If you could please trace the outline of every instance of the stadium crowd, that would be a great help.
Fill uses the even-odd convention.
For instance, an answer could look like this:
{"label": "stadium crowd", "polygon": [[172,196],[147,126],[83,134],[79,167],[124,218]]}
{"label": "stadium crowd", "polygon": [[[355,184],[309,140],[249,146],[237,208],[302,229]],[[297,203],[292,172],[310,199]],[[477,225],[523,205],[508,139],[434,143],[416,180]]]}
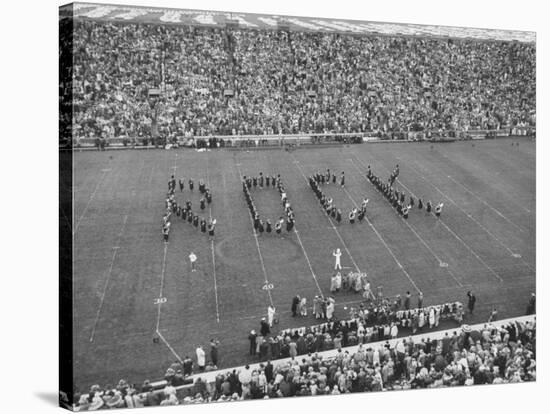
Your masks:
{"label": "stadium crowd", "polygon": [[127,139],[159,137],[170,140],[215,135],[238,135],[257,134],[373,132],[386,136],[409,131],[423,131],[513,128],[535,124],[535,45],[527,43],[389,36],[362,36],[340,33],[299,32],[87,21],[76,19],[74,27],[74,65],[73,69],[74,133],[75,138],[123,137]]}
{"label": "stadium crowd", "polygon": [[332,395],[361,392],[523,382],[536,380],[536,321],[510,322],[505,325],[485,324],[479,329],[473,329],[467,325],[449,335],[448,331],[438,339],[408,337],[392,341],[380,342],[373,346],[361,344],[353,350],[338,349],[334,356],[328,357],[315,353],[278,362],[265,361],[256,368],[248,366],[218,374],[213,382],[198,379],[184,390],[175,388],[184,383],[183,366],[175,362],[167,371],[165,388],[160,392],[154,392],[151,383],[146,380],[142,386],[131,385],[122,379],[114,389],[103,389],[97,385],[92,386],[89,395],[77,396],[75,409],[81,411],[97,409],[187,404],[218,401],[276,398],[293,396]]}

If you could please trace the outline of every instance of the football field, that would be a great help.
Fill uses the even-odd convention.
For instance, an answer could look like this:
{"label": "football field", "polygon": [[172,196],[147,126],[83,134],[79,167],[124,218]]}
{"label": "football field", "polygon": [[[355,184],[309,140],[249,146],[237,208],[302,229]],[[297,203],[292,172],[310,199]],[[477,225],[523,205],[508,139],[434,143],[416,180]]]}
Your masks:
{"label": "football field", "polygon": [[[315,294],[328,295],[334,261],[332,250],[341,248],[344,269],[366,271],[372,287],[380,286],[387,297],[411,291],[415,305],[417,291],[423,291],[425,305],[459,300],[465,303],[468,289],[478,297],[472,323],[487,320],[494,305],[500,319],[524,314],[530,294],[535,291],[535,140],[519,138],[453,143],[379,143],[326,148],[311,147],[290,152],[278,150],[250,151],[134,150],[74,152],[74,334],[76,387],[84,392],[93,384],[112,385],[122,378],[134,384],[161,378],[170,363],[189,354],[195,360],[195,347],[201,343],[207,352],[210,338],[220,340],[220,368],[249,362],[247,335],[252,328],[258,330],[260,318],[266,314],[268,304],[274,303],[281,319],[276,329],[316,324],[314,317],[292,318],[289,310],[293,295],[306,296],[310,305]],[[280,174],[296,216],[296,232],[255,235],[240,182],[241,175],[257,176],[261,170],[265,175]],[[365,177],[368,164],[375,174],[386,180],[396,163],[401,167],[397,188],[433,204],[444,202],[441,220],[415,208],[404,221]],[[189,199],[200,216],[217,218],[216,235],[213,241],[189,223],[173,216],[169,243],[163,243],[161,231],[169,175],[186,180],[183,193],[177,187],[176,198],[180,204]],[[328,168],[338,174],[345,170],[346,188],[331,184],[321,188],[345,214],[340,226],[325,214],[306,180],[309,175]],[[278,191],[270,187],[251,191],[260,216],[274,221],[284,213]],[[336,294],[336,318],[345,318],[348,312],[344,308],[362,301],[360,295],[342,292]],[[212,205],[200,212],[197,184],[200,178],[209,184],[213,195]],[[350,225],[346,214],[368,197],[367,220]],[[198,272],[191,272],[188,256],[192,250],[198,257]],[[196,190],[191,192],[186,181],[193,178]]]}

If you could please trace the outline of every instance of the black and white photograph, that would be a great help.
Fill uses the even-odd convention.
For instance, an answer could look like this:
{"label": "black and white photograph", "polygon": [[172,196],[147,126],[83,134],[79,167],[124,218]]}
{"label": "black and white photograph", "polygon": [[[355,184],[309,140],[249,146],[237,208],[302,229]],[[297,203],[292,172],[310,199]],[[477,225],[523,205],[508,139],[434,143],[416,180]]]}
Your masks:
{"label": "black and white photograph", "polygon": [[480,29],[303,17],[74,3],[60,7],[60,173],[60,231],[68,236],[61,277],[68,279],[67,324],[63,331],[72,342],[72,369],[60,397],[62,405],[78,411],[386,391],[535,381],[536,369],[536,34],[528,31]]}
{"label": "black and white photograph", "polygon": [[[51,133],[35,136],[54,151],[51,201],[43,200],[42,171],[29,160],[33,180],[19,179],[21,203],[32,205],[30,215],[16,213],[15,221],[43,221],[42,203],[54,205],[56,238],[44,244],[34,242],[33,233],[23,232],[32,246],[17,243],[28,264],[42,268],[59,295],[47,297],[58,319],[50,324],[59,354],[26,356],[56,362],[59,389],[34,393],[43,403],[78,412],[172,406],[209,406],[213,410],[341,410],[354,407],[393,412],[429,400],[428,410],[451,405],[476,412],[476,399],[486,400],[479,410],[488,411],[491,399],[519,399],[540,393],[537,317],[545,300],[541,285],[545,249],[540,219],[546,206],[541,148],[543,131],[537,86],[542,82],[540,26],[499,20],[498,10],[474,22],[433,17],[369,14],[369,5],[320,7],[265,4],[136,1],[117,4],[86,2],[49,4],[48,20],[56,13],[56,80],[49,75],[50,90],[55,84],[58,142]],[[31,252],[46,249],[56,255],[54,264],[44,263]],[[35,348],[49,341],[40,335],[41,315],[36,315]],[[37,314],[44,306],[28,297],[22,306]],[[26,185],[36,183],[38,193],[27,196]],[[34,70],[41,71],[39,47]],[[21,329],[33,331],[35,326],[21,322]],[[5,340],[23,341],[16,332]]]}

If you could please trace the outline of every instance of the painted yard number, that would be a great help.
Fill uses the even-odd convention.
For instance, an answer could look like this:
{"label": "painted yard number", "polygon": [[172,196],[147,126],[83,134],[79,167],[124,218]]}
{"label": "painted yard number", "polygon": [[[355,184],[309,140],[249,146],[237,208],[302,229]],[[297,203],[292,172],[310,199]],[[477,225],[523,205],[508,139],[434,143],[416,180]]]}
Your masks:
{"label": "painted yard number", "polygon": [[162,304],[167,302],[167,301],[166,297],[159,297],[161,298],[157,298],[154,300],[154,304],[157,305]]}
{"label": "painted yard number", "polygon": [[262,286],[262,289],[267,291],[268,290],[272,290],[274,287],[275,286],[271,283],[267,283]]}

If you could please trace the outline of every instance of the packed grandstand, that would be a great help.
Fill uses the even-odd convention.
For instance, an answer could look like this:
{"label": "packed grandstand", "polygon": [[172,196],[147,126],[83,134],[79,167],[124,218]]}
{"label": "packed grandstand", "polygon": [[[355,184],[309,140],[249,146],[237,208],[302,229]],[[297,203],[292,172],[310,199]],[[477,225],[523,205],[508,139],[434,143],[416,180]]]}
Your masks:
{"label": "packed grandstand", "polygon": [[132,141],[157,138],[170,141],[196,137],[314,133],[372,133],[382,137],[393,137],[412,132],[432,133],[442,131],[497,130],[535,126],[535,44],[531,42],[447,38],[430,36],[364,35],[352,32],[277,30],[235,25],[212,26],[90,19],[85,16],[74,20],[74,60],[72,86],[74,118],[72,128],[72,139],[123,137]]}
{"label": "packed grandstand", "polygon": [[[442,131],[452,136],[468,131],[535,129],[535,44],[531,42],[443,37],[327,31],[252,27],[242,24],[210,25],[110,20],[89,15],[74,19],[72,38],[61,36],[61,43],[72,44],[74,62],[70,82],[60,84],[61,95],[72,94],[72,121],[62,123],[61,137],[77,146],[80,141],[119,138],[138,144],[160,140],[164,143],[206,137],[306,134],[370,134],[382,138],[407,138],[411,132],[428,136]],[[322,335],[326,348],[309,348],[295,355],[272,352],[274,339],[265,342],[266,353],[258,353],[262,364],[220,371],[199,374],[185,361],[177,361],[167,370],[164,380],[137,385],[121,380],[116,387],[95,385],[74,396],[74,409],[87,410],[310,395],[530,381],[536,378],[535,350],[536,324],[532,318],[460,328],[462,304],[447,305],[448,316],[459,322],[455,332],[427,337],[401,337],[417,330],[404,329],[398,340],[392,333],[393,325],[402,327],[402,314],[389,317],[346,328],[346,337],[342,344],[342,325]],[[283,345],[318,335],[316,330],[304,328],[304,332],[283,332],[274,338]],[[373,326],[383,330],[375,334]]]}

